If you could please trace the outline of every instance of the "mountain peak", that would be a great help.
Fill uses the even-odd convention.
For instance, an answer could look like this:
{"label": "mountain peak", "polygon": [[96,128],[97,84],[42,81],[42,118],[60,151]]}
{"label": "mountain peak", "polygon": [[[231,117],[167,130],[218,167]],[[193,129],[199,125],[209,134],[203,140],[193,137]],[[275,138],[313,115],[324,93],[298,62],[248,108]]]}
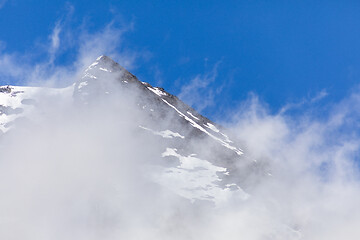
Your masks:
{"label": "mountain peak", "polygon": [[94,70],[92,71],[101,69],[100,70],[104,71],[108,70],[108,72],[125,71],[126,71],[126,69],[120,65],[111,58],[105,55],[101,55],[91,64],[89,66],[85,71],[85,73],[88,72],[93,69]]}
{"label": "mountain peak", "polygon": [[96,60],[96,62],[100,62],[100,63],[102,62],[113,63],[117,64],[113,59],[105,55],[100,55]]}
{"label": "mountain peak", "polygon": [[101,55],[91,64],[87,67],[83,73],[82,77],[78,79],[75,83],[74,95],[75,99],[81,99],[82,102],[87,103],[96,95],[107,95],[115,91],[120,88],[114,87],[118,84],[125,86],[126,85],[133,87],[135,86],[139,87],[143,87],[140,81],[132,74],[119,64],[109,57],[105,55]]}
{"label": "mountain peak", "polygon": [[[89,117],[86,113],[96,113],[94,121],[100,120],[96,125],[99,129],[89,129],[89,131],[97,131],[109,120],[103,121],[105,119],[114,119],[114,129],[119,126],[124,126],[132,132],[134,141],[139,141],[147,146],[151,146],[156,143],[151,150],[148,158],[149,164],[153,164],[154,168],[159,169],[158,175],[153,177],[154,182],[172,191],[181,197],[193,201],[206,202],[218,205],[231,196],[247,199],[246,189],[255,177],[265,175],[260,165],[243,154],[242,150],[228,136],[225,129],[205,117],[173,95],[167,92],[162,87],[154,87],[148,83],[139,81],[136,76],[132,74],[109,57],[102,54],[90,65],[71,87],[64,89],[51,89],[27,87],[0,87],[0,134],[21,125],[24,118],[32,123],[32,116],[36,116],[38,110],[43,111],[42,100],[49,95],[55,102],[68,102],[67,107],[72,107]],[[119,141],[127,141],[127,138],[119,138]]]}
{"label": "mountain peak", "polygon": [[103,58],[109,58],[105,55],[101,55],[95,60],[99,61]]}

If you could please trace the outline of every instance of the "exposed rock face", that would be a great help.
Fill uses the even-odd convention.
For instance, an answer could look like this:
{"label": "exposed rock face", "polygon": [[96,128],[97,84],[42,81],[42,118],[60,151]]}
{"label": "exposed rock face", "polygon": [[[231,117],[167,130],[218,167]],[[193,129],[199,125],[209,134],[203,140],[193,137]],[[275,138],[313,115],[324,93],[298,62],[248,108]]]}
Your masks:
{"label": "exposed rock face", "polygon": [[161,169],[159,175],[153,177],[155,182],[170,189],[180,196],[193,201],[206,201],[217,204],[227,200],[231,196],[236,195],[244,200],[249,195],[242,189],[246,190],[248,181],[253,181],[256,176],[266,174],[260,168],[255,161],[247,158],[237,144],[230,140],[225,130],[200,114],[173,95],[158,87],[154,87],[145,82],[141,82],[132,74],[111,59],[105,56],[101,56],[86,69],[82,77],[76,81],[73,85],[63,89],[8,86],[0,87],[0,131],[5,132],[16,127],[15,120],[23,117],[27,117],[30,112],[36,110],[43,96],[51,96],[59,101],[72,101],[78,108],[84,108],[97,102],[101,99],[111,99],[114,103],[114,111],[117,111],[115,102],[117,94],[132,96],[135,100],[136,111],[142,111],[145,117],[134,123],[140,134],[133,137],[152,139],[147,144],[157,143],[158,156],[150,156],[150,164],[155,165]]}

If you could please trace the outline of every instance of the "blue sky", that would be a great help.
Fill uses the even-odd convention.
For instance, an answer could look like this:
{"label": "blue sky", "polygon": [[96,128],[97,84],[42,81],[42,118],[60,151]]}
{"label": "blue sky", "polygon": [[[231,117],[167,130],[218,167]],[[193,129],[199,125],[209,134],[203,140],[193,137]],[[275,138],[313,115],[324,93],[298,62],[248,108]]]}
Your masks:
{"label": "blue sky", "polygon": [[[358,84],[360,64],[360,2],[356,1],[189,1],[85,1],[81,0],[68,2],[64,1],[2,0],[0,4],[0,55],[5,56],[27,56],[20,61],[34,64],[44,62],[52,58],[50,66],[70,66],[85,36],[91,37],[103,33],[105,28],[109,27],[118,34],[119,39],[106,42],[111,45],[111,52],[104,48],[105,54],[111,55],[116,52],[112,57],[129,68],[140,80],[164,87],[167,91],[176,94],[207,116],[217,118],[223,113],[247,99],[250,93],[254,93],[275,113],[283,110],[294,111],[316,105],[324,108],[348,96]],[[6,74],[3,69],[1,73],[0,84],[24,84],[24,78]],[[50,49],[54,46],[54,31],[58,28],[59,32],[57,45],[53,54]]]}

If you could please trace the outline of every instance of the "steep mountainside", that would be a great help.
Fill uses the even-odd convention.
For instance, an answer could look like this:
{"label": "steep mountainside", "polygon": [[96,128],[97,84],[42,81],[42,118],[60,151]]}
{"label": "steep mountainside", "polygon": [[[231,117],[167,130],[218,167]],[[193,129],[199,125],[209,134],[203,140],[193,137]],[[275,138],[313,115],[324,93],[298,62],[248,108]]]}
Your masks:
{"label": "steep mountainside", "polygon": [[[206,201],[216,205],[226,201],[230,196],[245,199],[249,196],[246,192],[248,182],[254,181],[257,175],[266,175],[254,160],[248,159],[237,144],[231,140],[224,129],[198,113],[175,96],[158,87],[154,87],[145,82],[140,82],[137,78],[111,59],[105,56],[101,56],[85,70],[82,76],[72,85],[66,88],[52,88],[9,86],[0,87],[0,128],[2,140],[17,126],[17,122],[28,121],[36,121],[36,116],[41,116],[41,101],[47,101],[57,107],[57,102],[67,102],[75,106],[79,109],[85,109],[101,99],[108,99],[113,107],[114,111],[118,111],[116,94],[133,98],[135,102],[136,110],[142,112],[143,116],[132,124],[137,124],[138,134],[133,138],[146,139],[141,143],[149,145],[156,141],[156,147],[157,156],[149,156],[149,164],[159,168],[159,174],[153,177],[153,181],[183,197],[192,201]],[[127,111],[133,111],[130,107]],[[126,111],[121,113],[127,115]]]}

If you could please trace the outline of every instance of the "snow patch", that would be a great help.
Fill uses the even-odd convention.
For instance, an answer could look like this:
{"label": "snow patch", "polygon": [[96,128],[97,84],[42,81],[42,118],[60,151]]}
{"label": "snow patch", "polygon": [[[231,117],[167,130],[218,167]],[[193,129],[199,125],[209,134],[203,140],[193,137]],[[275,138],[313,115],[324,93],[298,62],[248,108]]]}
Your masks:
{"label": "snow patch", "polygon": [[162,101],[163,101],[177,112],[178,112],[179,115],[187,120],[193,127],[197,128],[201,131],[205,133],[222,144],[225,147],[229,149],[234,151],[236,154],[241,155],[243,154],[242,150],[230,145],[228,142],[226,142],[219,138],[213,135],[207,131],[193,120],[191,119],[181,112],[175,107],[166,101],[167,100],[162,99]]}
{"label": "snow patch", "polygon": [[[56,88],[34,87],[10,86],[11,92],[0,92],[0,106],[7,107],[14,109],[22,109],[22,113],[10,114],[11,115],[4,114],[0,114],[0,129],[2,132],[6,132],[12,128],[12,126],[6,126],[10,123],[20,117],[25,116],[35,109],[33,105],[24,104],[21,102],[25,99],[30,99],[35,100],[41,97],[49,96],[52,97],[61,97],[61,99],[66,100],[72,99],[72,95],[74,88],[75,84],[74,84],[66,88]],[[8,86],[0,86],[1,89]]]}
{"label": "snow patch", "polygon": [[104,55],[102,55],[100,56],[95,60],[97,61],[101,60],[102,57],[103,59]]}
{"label": "snow patch", "polygon": [[99,62],[95,62],[91,64],[85,71],[86,72],[95,67],[95,66],[99,64]]}
{"label": "snow patch", "polygon": [[87,77],[94,79],[97,79],[97,77],[91,74],[87,73],[85,73],[85,75],[81,78],[83,79]]}
{"label": "snow patch", "polygon": [[195,117],[191,112],[187,111],[187,114],[191,116],[193,118],[197,120],[199,120],[199,118]]}
{"label": "snow patch", "polygon": [[147,87],[148,89],[157,95],[161,97],[162,96],[166,96],[167,94],[162,91],[161,90],[157,88]]}
{"label": "snow patch", "polygon": [[[217,207],[235,195],[244,200],[247,199],[249,195],[235,184],[232,184],[223,188],[216,184],[222,181],[216,173],[220,172],[224,173],[228,172],[226,168],[216,166],[207,161],[193,156],[194,155],[184,156],[180,155],[175,148],[166,148],[165,152],[162,153],[162,157],[167,157],[172,156],[178,158],[180,162],[180,165],[176,167],[164,168],[159,176],[154,176],[155,181],[173,191],[177,194],[194,202],[196,200],[200,200],[213,201]],[[235,185],[237,186],[237,190],[233,190]]]}
{"label": "snow patch", "polygon": [[228,136],[220,132],[221,135],[225,138],[224,141],[229,143],[233,143],[234,142],[230,140]]}
{"label": "snow patch", "polygon": [[88,85],[88,81],[83,81],[85,82],[81,82],[78,86],[78,89],[82,89],[81,88]]}
{"label": "snow patch", "polygon": [[206,127],[217,133],[220,132],[213,124],[209,123],[208,123],[204,125]]}
{"label": "snow patch", "polygon": [[143,129],[151,132],[155,135],[158,135],[163,137],[164,138],[171,138],[178,137],[182,139],[186,138],[185,137],[178,133],[174,132],[173,132],[170,130],[166,130],[158,132],[159,131],[155,131],[151,129],[141,126],[138,126]]}
{"label": "snow patch", "polygon": [[99,69],[103,71],[110,72],[112,71],[105,68],[100,67]]}

